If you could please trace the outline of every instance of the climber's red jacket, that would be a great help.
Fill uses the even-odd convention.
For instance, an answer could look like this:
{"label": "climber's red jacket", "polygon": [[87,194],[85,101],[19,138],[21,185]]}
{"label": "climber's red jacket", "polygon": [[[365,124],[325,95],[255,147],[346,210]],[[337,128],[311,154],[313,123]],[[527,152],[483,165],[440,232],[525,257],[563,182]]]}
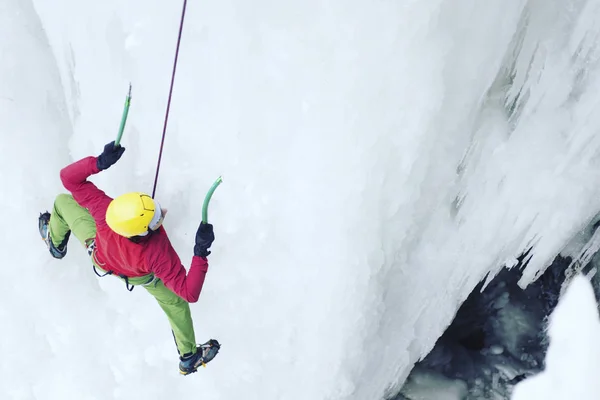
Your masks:
{"label": "climber's red jacket", "polygon": [[78,204],[88,209],[96,223],[97,231],[95,242],[95,250],[92,255],[94,263],[103,270],[109,271],[118,276],[132,278],[153,274],[162,280],[166,287],[188,302],[197,302],[202,288],[208,267],[207,259],[193,255],[190,269],[188,274],[171,244],[164,227],[141,239],[140,243],[135,243],[127,238],[119,235],[111,230],[105,220],[106,211],[112,199],[86,179],[90,176],[101,171],[96,166],[96,157],[87,157],[62,169],[60,175],[64,187],[71,192]]}

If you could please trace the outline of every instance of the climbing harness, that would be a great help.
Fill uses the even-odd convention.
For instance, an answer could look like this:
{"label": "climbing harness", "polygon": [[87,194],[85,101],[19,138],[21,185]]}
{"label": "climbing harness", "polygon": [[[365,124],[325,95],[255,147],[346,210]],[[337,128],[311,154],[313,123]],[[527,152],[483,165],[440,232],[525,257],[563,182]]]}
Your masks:
{"label": "climbing harness", "polygon": [[[87,252],[90,257],[94,273],[99,277],[104,277],[108,275],[115,275],[113,270],[105,271],[101,269],[104,273],[103,274],[99,273],[96,264],[96,260],[94,256],[94,252],[96,247],[94,238],[87,244],[86,248]],[[131,292],[134,289],[135,285],[129,283],[129,279],[126,275],[120,274],[115,276],[119,276],[125,282],[127,290]],[[153,283],[158,279],[153,273],[147,282],[140,285],[144,286],[148,286]]]}

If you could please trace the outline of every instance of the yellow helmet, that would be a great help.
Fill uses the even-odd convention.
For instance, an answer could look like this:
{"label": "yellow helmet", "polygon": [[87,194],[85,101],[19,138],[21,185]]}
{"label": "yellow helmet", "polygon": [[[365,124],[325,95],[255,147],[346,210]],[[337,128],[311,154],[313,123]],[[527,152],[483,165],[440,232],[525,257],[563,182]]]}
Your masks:
{"label": "yellow helmet", "polygon": [[148,195],[140,192],[130,192],[122,195],[112,200],[107,209],[106,214],[106,222],[111,229],[118,234],[125,237],[142,236],[147,234],[150,229],[154,230],[158,228],[162,222],[163,217],[160,205]]}

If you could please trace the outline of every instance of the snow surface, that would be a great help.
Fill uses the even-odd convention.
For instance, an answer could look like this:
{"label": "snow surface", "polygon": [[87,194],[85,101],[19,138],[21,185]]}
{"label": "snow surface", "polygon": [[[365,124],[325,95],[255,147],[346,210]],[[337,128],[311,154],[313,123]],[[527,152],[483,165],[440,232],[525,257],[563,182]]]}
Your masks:
{"label": "snow surface", "polygon": [[223,174],[225,180],[214,197],[209,216],[217,229],[210,270],[200,301],[192,306],[198,342],[215,336],[224,344],[220,355],[206,370],[185,379],[177,374],[177,357],[165,316],[143,289],[128,293],[117,279],[96,279],[83,250],[72,242],[66,260],[51,260],[36,231],[36,213],[48,209],[61,189],[57,171],[71,161],[100,151],[116,134],[128,82],[134,84],[134,96],[124,141],[127,151],[118,165],[93,179],[112,196],[131,190],[151,191],[181,5],[162,1],[0,0],[0,101],[2,233],[5,278],[0,283],[0,315],[5,326],[0,332],[0,397],[15,399],[187,398],[192,392],[210,399],[379,399],[398,390],[416,361],[426,355],[476,283],[533,244],[536,251],[522,279],[523,286],[532,281],[600,207],[598,80],[598,40],[600,0],[527,0],[370,2],[364,1],[190,1],[157,197],[170,211],[166,227],[185,264],[189,263],[203,196],[214,179]]}
{"label": "snow surface", "polygon": [[550,344],[546,358],[546,368],[544,372],[523,381],[516,386],[511,399],[516,400],[562,400],[566,399],[593,400],[597,399],[600,392],[600,343],[598,339],[600,335],[600,321],[598,313],[598,304],[591,285],[587,279],[578,275],[572,282],[552,315],[549,328]]}

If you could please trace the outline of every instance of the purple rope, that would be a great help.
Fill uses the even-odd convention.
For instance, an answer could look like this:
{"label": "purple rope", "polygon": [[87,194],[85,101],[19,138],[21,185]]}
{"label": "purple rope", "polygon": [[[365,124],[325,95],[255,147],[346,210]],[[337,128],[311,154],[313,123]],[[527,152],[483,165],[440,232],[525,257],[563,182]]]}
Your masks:
{"label": "purple rope", "polygon": [[187,0],[184,0],[183,7],[180,24],[178,37],[174,62],[167,105],[162,136],[161,143],[158,160],[152,195],[153,199],[155,196],[159,173],[163,150],[167,127],[170,108],[173,89],[177,65],[178,58],[181,39],[187,3]]}

